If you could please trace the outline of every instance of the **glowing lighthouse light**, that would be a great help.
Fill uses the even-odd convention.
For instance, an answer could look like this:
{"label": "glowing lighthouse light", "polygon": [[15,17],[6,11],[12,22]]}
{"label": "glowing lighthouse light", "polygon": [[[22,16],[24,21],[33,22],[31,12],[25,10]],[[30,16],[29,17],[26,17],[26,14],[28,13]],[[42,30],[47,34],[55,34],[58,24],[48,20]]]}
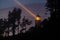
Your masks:
{"label": "glowing lighthouse light", "polygon": [[37,15],[35,19],[38,21],[42,20],[41,19],[39,15]]}
{"label": "glowing lighthouse light", "polygon": [[36,17],[36,20],[40,20],[40,17]]}

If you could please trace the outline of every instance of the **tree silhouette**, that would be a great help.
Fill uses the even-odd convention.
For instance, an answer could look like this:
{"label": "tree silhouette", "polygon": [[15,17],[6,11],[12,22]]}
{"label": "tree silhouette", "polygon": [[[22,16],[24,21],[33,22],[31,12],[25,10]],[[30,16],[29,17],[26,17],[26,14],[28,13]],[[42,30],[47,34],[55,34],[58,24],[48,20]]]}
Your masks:
{"label": "tree silhouette", "polygon": [[16,24],[15,24],[17,20],[18,24],[17,26],[19,27],[21,15],[21,9],[17,8],[19,9],[15,8],[14,8],[12,12],[9,11],[8,18],[8,22],[11,27],[11,23],[12,25],[13,29],[12,27],[13,33],[13,37],[15,34],[15,32]]}
{"label": "tree silhouette", "polygon": [[17,15],[18,26],[20,24],[21,14],[21,12],[22,10],[18,8]]}
{"label": "tree silhouette", "polygon": [[21,31],[26,30],[26,26],[29,25],[33,24],[31,23],[33,22],[28,20],[30,19],[26,19],[24,15],[24,19],[23,17],[22,22],[20,25],[22,28],[23,29],[19,32],[23,32]]}
{"label": "tree silhouette", "polygon": [[0,22],[0,33],[2,33],[4,29],[3,28],[4,24],[3,26],[3,19],[1,17]]}
{"label": "tree silhouette", "polygon": [[[59,5],[59,1],[58,0],[47,0],[47,8],[50,11],[50,17],[48,22],[48,25],[47,26],[48,26],[48,28],[50,30],[49,33],[52,33],[50,35],[52,39],[52,37],[56,37],[54,36],[54,33],[56,33],[56,29],[59,30],[59,28],[58,27],[57,28],[55,26],[58,26],[59,25],[59,17],[60,15],[59,14],[60,12],[59,12],[60,10],[59,9],[60,7],[57,6]],[[58,29],[57,29],[58,28]]]}
{"label": "tree silhouette", "polygon": [[[19,24],[17,25],[18,27],[20,23],[21,13],[21,9],[17,8],[19,9],[14,8],[12,12],[10,11],[9,10],[8,19],[5,19],[4,17],[4,21],[1,17],[0,22],[0,34],[3,33],[6,28],[8,28],[8,32],[9,30],[9,27],[13,27],[13,34],[16,34],[14,33],[16,26],[15,22],[18,21],[17,23]],[[7,35],[9,35],[9,31],[8,33]]]}
{"label": "tree silhouette", "polygon": [[58,0],[54,1],[56,0],[47,0],[47,8],[50,12],[51,18],[50,16],[48,25],[51,29],[52,28],[51,32],[53,29],[52,25],[53,26],[55,26],[56,23],[57,25],[58,20],[57,22],[58,19],[57,14],[59,17],[58,13],[55,12],[55,7],[56,3],[54,3]]}

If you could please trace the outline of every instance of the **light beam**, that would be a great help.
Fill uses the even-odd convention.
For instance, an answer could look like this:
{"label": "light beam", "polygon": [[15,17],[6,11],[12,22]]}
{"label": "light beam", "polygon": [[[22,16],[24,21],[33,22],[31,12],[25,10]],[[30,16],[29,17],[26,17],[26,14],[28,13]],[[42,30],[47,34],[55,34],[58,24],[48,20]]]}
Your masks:
{"label": "light beam", "polygon": [[25,11],[31,15],[35,18],[36,18],[36,15],[32,12],[26,7],[18,1],[16,0],[14,0],[21,9]]}

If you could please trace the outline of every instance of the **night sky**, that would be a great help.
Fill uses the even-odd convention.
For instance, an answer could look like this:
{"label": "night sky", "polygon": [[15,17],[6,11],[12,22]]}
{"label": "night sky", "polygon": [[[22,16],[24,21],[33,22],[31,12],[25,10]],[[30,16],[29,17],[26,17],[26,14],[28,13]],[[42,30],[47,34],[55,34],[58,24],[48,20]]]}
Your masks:
{"label": "night sky", "polygon": [[[45,14],[43,14],[47,11],[46,10],[44,6],[46,2],[46,0],[17,0],[20,2],[24,5],[26,6],[31,10],[35,12],[37,13],[35,14],[40,14],[38,15],[42,16],[42,20],[45,16]],[[10,8],[17,7],[19,6],[13,1],[15,0],[0,0],[0,18],[3,17],[4,16],[6,19],[5,15],[7,15],[8,11],[12,9]],[[48,15],[49,17],[49,14]],[[43,15],[44,15],[44,16],[43,17]],[[3,16],[2,16],[2,15],[3,15]]]}
{"label": "night sky", "polygon": [[[16,6],[17,6],[15,2],[12,0],[0,0],[0,9],[3,8],[11,7]],[[39,3],[43,4],[46,3],[46,0],[17,0],[19,1],[23,4],[24,4],[27,5],[25,4],[35,3]]]}

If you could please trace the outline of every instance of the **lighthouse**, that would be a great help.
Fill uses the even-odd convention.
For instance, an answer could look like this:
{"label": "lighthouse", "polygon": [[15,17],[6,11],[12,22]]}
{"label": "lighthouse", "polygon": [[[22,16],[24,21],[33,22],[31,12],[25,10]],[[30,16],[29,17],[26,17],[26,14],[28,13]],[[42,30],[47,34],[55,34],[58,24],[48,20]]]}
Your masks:
{"label": "lighthouse", "polygon": [[38,14],[35,19],[35,27],[40,27],[41,18]]}

